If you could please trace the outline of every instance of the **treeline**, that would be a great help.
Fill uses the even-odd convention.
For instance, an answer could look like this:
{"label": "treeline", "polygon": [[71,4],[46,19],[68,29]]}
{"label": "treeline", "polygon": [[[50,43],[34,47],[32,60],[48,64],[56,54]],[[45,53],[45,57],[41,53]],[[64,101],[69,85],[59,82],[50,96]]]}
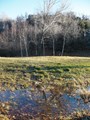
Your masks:
{"label": "treeline", "polygon": [[49,5],[47,5],[45,10],[37,14],[33,15],[28,15],[17,17],[17,19],[15,20],[0,20],[0,56],[32,56],[51,55],[64,55],[66,52],[67,54],[72,52],[86,50],[90,50],[90,19],[84,16],[80,17],[77,17],[74,13],[70,12],[68,13],[64,13],[60,11],[56,11],[55,13],[51,14],[49,12]]}

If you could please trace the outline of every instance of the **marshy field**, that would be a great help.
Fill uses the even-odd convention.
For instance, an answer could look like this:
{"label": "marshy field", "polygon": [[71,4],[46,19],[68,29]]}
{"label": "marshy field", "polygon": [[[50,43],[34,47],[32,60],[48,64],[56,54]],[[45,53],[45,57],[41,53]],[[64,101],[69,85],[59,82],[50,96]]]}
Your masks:
{"label": "marshy field", "polygon": [[46,57],[36,57],[14,58],[7,58],[1,57],[0,60],[0,120],[90,120],[90,58],[88,57],[56,57],[48,56]]}

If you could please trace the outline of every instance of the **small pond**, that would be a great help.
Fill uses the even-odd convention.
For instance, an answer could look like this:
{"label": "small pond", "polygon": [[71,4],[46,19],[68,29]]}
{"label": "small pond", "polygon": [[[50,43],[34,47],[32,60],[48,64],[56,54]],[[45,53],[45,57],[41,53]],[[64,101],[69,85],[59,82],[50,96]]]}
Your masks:
{"label": "small pond", "polygon": [[[89,101],[86,105],[83,101],[79,95],[72,96],[65,94],[64,93],[61,97],[57,96],[53,99],[50,98],[52,98],[52,94],[48,92],[49,93],[46,93],[47,102],[46,100],[45,100],[43,95],[42,92],[41,92],[37,90],[32,91],[32,89],[31,88],[27,88],[29,89],[16,90],[13,92],[9,90],[3,91],[0,92],[0,101],[3,102],[10,102],[10,107],[9,114],[12,116],[18,117],[21,114],[26,115],[24,114],[28,114],[34,117],[41,115],[39,114],[44,114],[48,116],[48,115],[52,117],[52,118],[56,118],[54,117],[57,116],[61,114],[66,115],[66,116],[70,114],[75,111],[80,110],[89,110],[90,112],[90,103]],[[88,90],[90,90],[90,87],[88,87]]]}

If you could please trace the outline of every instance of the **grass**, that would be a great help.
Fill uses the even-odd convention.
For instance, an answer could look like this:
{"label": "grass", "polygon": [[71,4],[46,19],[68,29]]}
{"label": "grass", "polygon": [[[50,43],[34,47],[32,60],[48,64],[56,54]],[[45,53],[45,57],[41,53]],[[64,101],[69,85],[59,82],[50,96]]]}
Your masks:
{"label": "grass", "polygon": [[31,85],[32,81],[36,82],[37,81],[41,81],[44,85],[51,82],[56,83],[56,79],[58,85],[62,84],[63,86],[63,83],[65,87],[68,86],[72,86],[75,88],[77,88],[77,84],[81,86],[85,87],[89,85],[90,85],[90,74],[89,76],[90,70],[90,58],[86,57],[51,57],[47,56],[49,57],[40,57],[16,58],[0,58],[0,82],[1,88],[2,90],[7,89],[19,89],[28,87]]}
{"label": "grass", "polygon": [[[52,94],[52,99],[56,97],[57,99],[57,94],[59,94],[61,95],[65,93],[70,94],[74,94],[77,89],[81,89],[81,98],[86,102],[90,101],[90,92],[86,91],[86,89],[89,85],[90,87],[90,58],[88,57],[52,57],[46,56],[48,57],[35,57],[17,58],[0,58],[0,91],[9,89],[12,91],[19,89],[23,89],[27,88],[31,86],[37,87],[37,89],[42,90],[44,87],[45,92],[50,91]],[[74,115],[76,119],[83,116],[87,115],[87,113],[84,114],[86,115],[82,115],[82,112],[79,112],[71,115]],[[68,116],[67,120],[68,119],[74,120],[72,118],[72,117],[73,116]],[[61,120],[63,119],[64,120],[64,116],[61,116]],[[8,119],[5,115],[5,119],[5,120]],[[1,113],[1,115],[0,117],[4,117]],[[1,106],[0,106],[1,109],[3,107]]]}

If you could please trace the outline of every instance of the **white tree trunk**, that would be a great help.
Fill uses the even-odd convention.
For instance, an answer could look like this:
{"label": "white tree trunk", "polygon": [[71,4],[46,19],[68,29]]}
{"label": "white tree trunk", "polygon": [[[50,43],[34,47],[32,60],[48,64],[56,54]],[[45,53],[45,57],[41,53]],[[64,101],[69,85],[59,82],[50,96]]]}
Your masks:
{"label": "white tree trunk", "polygon": [[62,48],[61,56],[63,56],[65,48],[66,37],[66,33],[64,36]]}
{"label": "white tree trunk", "polygon": [[26,39],[24,37],[24,41],[25,47],[26,57],[28,57],[28,52]]}
{"label": "white tree trunk", "polygon": [[44,38],[42,38],[43,50],[43,56],[45,56],[45,47]]}
{"label": "white tree trunk", "polygon": [[53,56],[55,56],[55,41],[53,37]]}
{"label": "white tree trunk", "polygon": [[22,45],[21,38],[20,36],[20,47],[21,57],[23,57]]}

